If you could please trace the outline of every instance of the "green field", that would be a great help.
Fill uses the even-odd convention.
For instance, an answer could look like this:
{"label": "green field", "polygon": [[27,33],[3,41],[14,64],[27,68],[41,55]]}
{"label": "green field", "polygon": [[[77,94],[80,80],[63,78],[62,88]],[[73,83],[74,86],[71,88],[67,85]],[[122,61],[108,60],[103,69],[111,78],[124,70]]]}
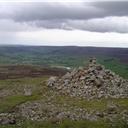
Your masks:
{"label": "green field", "polygon": [[[24,60],[24,61],[21,60],[17,62],[12,62],[9,60],[7,61],[6,59],[6,62],[2,62],[2,58],[0,61],[0,64],[3,65],[20,65],[18,64],[23,65],[21,64],[28,65],[30,64],[35,65],[42,66],[59,67],[68,67],[73,68],[81,66],[86,66],[88,63],[89,58],[85,57],[81,57],[77,56],[71,57],[67,56],[63,57],[62,56],[58,57],[50,56],[52,57],[47,57],[47,60],[46,57],[41,57],[38,59],[37,57],[36,59],[30,58],[32,59],[28,58],[26,59],[27,61]],[[120,62],[118,59],[106,57],[97,57],[98,63],[103,64],[105,67],[106,68],[110,69],[124,78],[128,79],[128,65]]]}

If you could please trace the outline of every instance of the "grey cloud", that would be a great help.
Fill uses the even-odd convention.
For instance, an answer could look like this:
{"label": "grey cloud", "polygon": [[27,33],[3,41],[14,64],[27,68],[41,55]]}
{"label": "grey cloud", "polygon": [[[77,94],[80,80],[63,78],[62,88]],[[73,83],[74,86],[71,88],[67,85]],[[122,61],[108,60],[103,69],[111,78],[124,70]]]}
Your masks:
{"label": "grey cloud", "polygon": [[[104,15],[104,10],[93,6],[90,5],[92,4],[86,3],[79,3],[81,4],[75,3],[68,3],[68,4],[52,2],[50,4],[49,2],[41,3],[37,2],[39,3],[14,3],[9,5],[7,4],[3,5],[5,9],[5,11],[8,7],[9,9],[7,13],[6,11],[4,16],[0,9],[0,18],[11,18],[17,21],[27,21],[44,20],[61,19],[87,19],[94,18],[98,16],[99,17]],[[11,11],[12,13],[9,12]]]}
{"label": "grey cloud", "polygon": [[108,1],[104,2],[92,2],[92,6],[105,10],[104,16],[128,16],[128,1],[112,1],[106,2]]}
{"label": "grey cloud", "polygon": [[58,20],[50,20],[52,21],[46,20],[33,22],[29,22],[29,24],[40,28],[54,29],[58,28],[56,29],[61,29],[72,30],[76,29],[88,31],[95,32],[111,32],[124,33],[128,33],[128,17],[106,17],[104,18],[99,18],[87,20],[60,20],[62,21]]}
{"label": "grey cloud", "polygon": [[39,28],[55,29],[62,29],[71,30],[74,28],[71,28],[72,24],[72,21],[70,25],[69,23],[69,20],[39,20],[41,21],[29,22],[28,23],[28,24]]}
{"label": "grey cloud", "polygon": [[[1,28],[2,28],[6,30],[10,29],[16,31],[21,29],[21,31],[23,30],[35,28],[42,29],[40,28],[53,29],[64,29],[69,30],[78,29],[95,32],[111,32],[128,33],[128,23],[127,25],[128,19],[128,2],[123,1],[121,2],[90,2],[70,3],[64,3],[50,2],[41,3],[37,2],[31,3],[14,3],[0,4],[0,20],[7,19],[12,21],[9,24],[9,27],[5,25],[9,23],[6,22]],[[125,16],[125,18],[123,17],[121,16]]]}
{"label": "grey cloud", "polygon": [[[5,7],[5,16],[3,10],[2,12],[0,8],[0,16],[2,18],[11,18],[17,21],[26,21],[45,20],[50,20],[61,19],[59,20],[66,19],[78,19],[83,20],[95,18],[100,18],[110,16],[128,16],[128,2],[123,1],[121,2],[112,2],[108,1],[110,2],[92,2],[70,3],[65,3],[49,2],[39,3],[41,2],[33,3],[16,3],[6,4],[2,5]],[[6,10],[7,9],[9,10]]]}
{"label": "grey cloud", "polygon": [[19,9],[17,9],[17,13],[14,14],[13,17],[16,21],[26,21],[43,20],[53,20],[61,19],[59,20],[66,19],[87,19],[95,17],[98,15],[102,15],[98,13],[102,12],[101,11],[101,10],[95,7],[88,5],[89,4],[85,5],[84,4],[78,5],[77,3],[73,3],[70,5],[65,5],[61,3],[39,3],[35,4],[27,4],[23,6]]}

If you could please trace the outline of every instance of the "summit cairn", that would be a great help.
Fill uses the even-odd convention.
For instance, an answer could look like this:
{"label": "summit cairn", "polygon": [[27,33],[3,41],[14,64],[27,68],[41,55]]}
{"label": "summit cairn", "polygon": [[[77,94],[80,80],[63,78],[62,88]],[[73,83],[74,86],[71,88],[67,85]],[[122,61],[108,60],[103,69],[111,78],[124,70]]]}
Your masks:
{"label": "summit cairn", "polygon": [[69,72],[60,78],[58,77],[53,79],[53,77],[48,80],[47,85],[52,88],[63,94],[68,95],[75,97],[80,97],[89,99],[98,98],[127,98],[128,96],[128,81],[122,78],[118,75],[117,75],[113,72],[107,69],[105,69],[105,67],[99,64],[97,64],[96,59],[97,58],[91,58],[89,61],[89,62],[88,66],[84,67],[79,67],[78,69],[74,69],[70,72]]}

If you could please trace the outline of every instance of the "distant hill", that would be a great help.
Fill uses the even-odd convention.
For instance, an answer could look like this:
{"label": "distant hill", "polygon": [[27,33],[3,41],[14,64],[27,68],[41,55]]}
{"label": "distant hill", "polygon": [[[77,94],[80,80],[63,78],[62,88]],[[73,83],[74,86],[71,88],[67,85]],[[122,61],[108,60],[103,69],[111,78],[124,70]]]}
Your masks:
{"label": "distant hill", "polygon": [[[11,58],[13,62],[15,60],[16,62],[20,61],[20,62],[26,59],[27,58],[31,60],[32,59],[37,58],[35,57],[40,58],[41,56],[45,56],[47,58],[49,56],[83,56],[87,57],[92,56],[96,56],[100,57],[105,56],[119,59],[122,62],[128,64],[128,48],[113,48],[95,47],[86,47],[68,46],[19,46],[16,45],[12,46],[0,46],[0,57],[4,57],[9,59]],[[18,59],[20,58],[21,60]]]}
{"label": "distant hill", "polygon": [[0,65],[6,65],[27,64],[49,66],[57,66],[76,67],[86,65],[88,58],[93,56],[97,57],[98,61],[103,64],[107,67],[120,74],[123,74],[123,76],[127,76],[128,74],[128,48],[114,48],[94,47],[86,47],[68,46],[21,46],[15,45],[11,46],[0,46]]}

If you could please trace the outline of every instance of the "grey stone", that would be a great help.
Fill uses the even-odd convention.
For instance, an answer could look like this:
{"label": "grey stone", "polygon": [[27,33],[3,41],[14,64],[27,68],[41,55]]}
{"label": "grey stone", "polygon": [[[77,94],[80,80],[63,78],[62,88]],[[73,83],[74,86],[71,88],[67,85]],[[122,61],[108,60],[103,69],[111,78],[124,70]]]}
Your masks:
{"label": "grey stone", "polygon": [[16,124],[16,119],[15,119],[13,114],[7,113],[1,113],[0,116],[0,125],[6,125],[11,124],[12,125]]}

